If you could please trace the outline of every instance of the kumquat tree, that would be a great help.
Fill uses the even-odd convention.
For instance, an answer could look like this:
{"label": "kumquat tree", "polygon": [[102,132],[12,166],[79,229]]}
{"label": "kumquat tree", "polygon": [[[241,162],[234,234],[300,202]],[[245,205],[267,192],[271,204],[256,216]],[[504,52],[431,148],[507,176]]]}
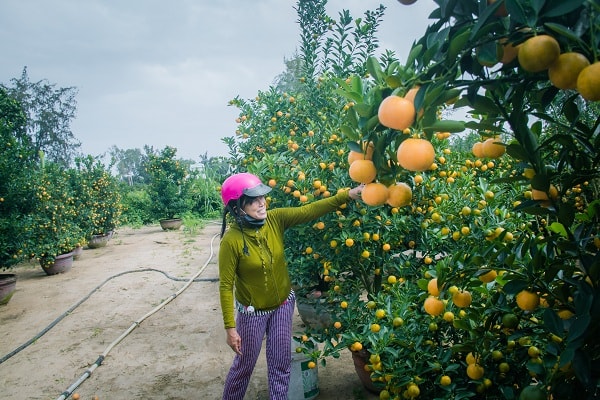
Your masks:
{"label": "kumquat tree", "polygon": [[376,30],[385,10],[381,7],[354,20],[344,11],[336,21],[324,14],[325,1],[299,1],[297,8],[301,30],[301,51],[291,72],[296,83],[272,87],[250,102],[236,98],[231,103],[240,109],[238,136],[226,140],[240,169],[256,173],[271,184],[270,206],[298,205],[328,196],[343,188],[363,182],[362,202],[351,203],[309,225],[294,230],[288,237],[290,268],[299,304],[311,300],[326,317],[321,325],[308,324],[297,349],[325,362],[350,349],[363,384],[382,399],[420,398],[425,399],[594,399],[600,397],[600,342],[596,339],[600,328],[600,61],[600,2],[596,0],[437,0],[423,37],[416,39],[406,60],[399,60],[390,50],[377,55]]}

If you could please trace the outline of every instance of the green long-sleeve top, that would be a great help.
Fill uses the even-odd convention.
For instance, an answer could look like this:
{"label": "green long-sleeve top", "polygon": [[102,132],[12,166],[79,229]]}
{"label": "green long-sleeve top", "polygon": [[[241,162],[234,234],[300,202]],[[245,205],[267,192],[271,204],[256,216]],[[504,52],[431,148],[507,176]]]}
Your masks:
{"label": "green long-sleeve top", "polygon": [[[334,196],[298,207],[290,207],[268,210],[265,224],[259,228],[244,227],[243,232],[235,222],[231,224],[221,240],[219,254],[220,301],[225,329],[235,327],[234,298],[244,306],[252,306],[257,310],[272,310],[281,305],[287,298],[291,289],[291,283],[284,254],[284,231],[293,226],[308,222],[336,209],[349,200],[349,193],[345,189]],[[248,255],[244,254],[244,238],[248,249]]]}

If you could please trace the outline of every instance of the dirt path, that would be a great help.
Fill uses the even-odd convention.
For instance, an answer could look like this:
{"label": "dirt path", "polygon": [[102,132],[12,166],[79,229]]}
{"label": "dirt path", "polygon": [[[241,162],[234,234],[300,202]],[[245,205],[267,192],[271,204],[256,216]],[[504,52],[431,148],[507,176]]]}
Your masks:
{"label": "dirt path", "polygon": [[[105,248],[86,249],[70,271],[64,274],[47,276],[37,264],[22,265],[14,271],[18,274],[17,290],[8,305],[0,307],[0,358],[5,356],[34,337],[69,309],[91,293],[90,297],[37,340],[0,364],[0,398],[5,399],[57,399],[65,390],[78,381],[107,349],[111,349],[101,365],[75,390],[84,400],[96,395],[101,399],[220,399],[224,380],[233,356],[226,344],[219,307],[217,273],[218,238],[214,240],[211,259],[211,240],[219,231],[219,225],[210,224],[193,235],[183,231],[166,232],[155,226],[139,229],[121,228]],[[375,399],[379,397],[364,390],[354,370],[351,358],[348,352],[339,359],[329,359],[326,368],[320,367],[318,373],[320,393],[316,399]],[[263,350],[245,400],[267,400],[266,367]],[[193,283],[177,296],[173,296],[205,265],[199,281]],[[136,326],[134,322],[140,320],[169,298],[170,302]],[[301,321],[296,312],[294,324],[297,330],[301,330]],[[152,268],[182,280],[170,279],[161,272],[145,270]],[[131,333],[117,341],[130,328]]]}

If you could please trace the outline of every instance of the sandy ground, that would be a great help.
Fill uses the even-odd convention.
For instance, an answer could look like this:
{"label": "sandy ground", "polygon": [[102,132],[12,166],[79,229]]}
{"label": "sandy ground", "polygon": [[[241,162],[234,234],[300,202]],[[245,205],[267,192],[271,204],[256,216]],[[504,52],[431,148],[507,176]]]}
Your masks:
{"label": "sandy ground", "polygon": [[[100,399],[220,399],[224,380],[234,354],[226,345],[218,298],[218,225],[210,224],[193,234],[183,230],[167,232],[155,226],[139,229],[121,228],[105,248],[86,249],[69,272],[48,277],[39,265],[32,263],[20,266],[13,271],[18,274],[17,290],[8,304],[0,307],[0,357],[4,358],[16,350],[23,348],[0,364],[0,399],[57,399],[70,388],[84,399],[91,399],[95,394]],[[319,399],[374,399],[379,398],[364,389],[359,380],[348,352],[338,359],[328,359],[327,366],[318,368]],[[264,348],[244,400],[268,400]],[[105,360],[88,377],[87,373],[102,354],[106,354]],[[295,331],[301,331],[302,324],[296,311],[294,322]],[[50,329],[30,345],[22,346],[51,325]],[[170,279],[161,272],[145,270],[152,268],[179,279]],[[70,313],[65,312],[88,297]],[[194,275],[202,281],[188,282]]]}

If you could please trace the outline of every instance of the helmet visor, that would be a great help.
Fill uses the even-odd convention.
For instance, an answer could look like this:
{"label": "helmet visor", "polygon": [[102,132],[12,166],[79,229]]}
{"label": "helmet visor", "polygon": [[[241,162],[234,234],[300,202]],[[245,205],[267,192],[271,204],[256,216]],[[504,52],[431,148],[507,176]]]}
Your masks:
{"label": "helmet visor", "polygon": [[243,190],[243,194],[249,197],[256,197],[263,196],[270,192],[272,189],[268,186],[261,183],[260,184],[254,187],[245,189]]}

